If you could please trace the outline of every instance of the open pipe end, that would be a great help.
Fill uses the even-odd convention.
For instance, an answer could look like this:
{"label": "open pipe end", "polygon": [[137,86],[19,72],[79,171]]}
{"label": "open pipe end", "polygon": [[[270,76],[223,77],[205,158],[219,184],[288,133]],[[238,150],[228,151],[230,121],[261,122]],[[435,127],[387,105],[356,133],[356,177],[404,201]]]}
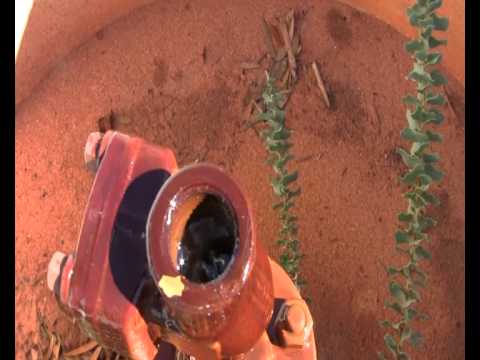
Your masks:
{"label": "open pipe end", "polygon": [[183,229],[178,229],[182,236],[178,240],[176,260],[178,271],[189,280],[195,283],[206,283],[218,279],[227,269],[231,263],[238,240],[237,222],[230,205],[218,195],[207,193],[202,193],[197,197],[199,202],[188,217],[181,222],[186,224]]}

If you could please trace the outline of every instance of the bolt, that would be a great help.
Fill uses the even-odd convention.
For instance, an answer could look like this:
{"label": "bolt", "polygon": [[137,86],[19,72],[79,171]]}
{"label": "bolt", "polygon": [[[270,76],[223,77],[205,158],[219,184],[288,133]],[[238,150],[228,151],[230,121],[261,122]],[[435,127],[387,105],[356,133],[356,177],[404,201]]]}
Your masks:
{"label": "bolt", "polygon": [[84,151],[84,158],[85,164],[88,170],[94,173],[97,171],[99,164],[99,150],[102,138],[103,138],[103,134],[99,132],[93,132],[89,134],[87,139]]}
{"label": "bolt", "polygon": [[67,255],[58,251],[53,254],[48,266],[47,277],[47,285],[50,290],[54,292],[58,291],[58,286],[56,289],[57,279],[59,282],[61,275],[62,265]]}
{"label": "bolt", "polygon": [[294,305],[287,308],[286,313],[286,320],[288,327],[291,332],[295,334],[299,334],[303,332],[305,328],[307,319],[304,310],[298,305]]}
{"label": "bolt", "polygon": [[297,299],[287,300],[282,310],[277,327],[278,334],[284,347],[289,347],[302,348],[310,336],[313,325],[313,321],[306,304],[303,300]]}

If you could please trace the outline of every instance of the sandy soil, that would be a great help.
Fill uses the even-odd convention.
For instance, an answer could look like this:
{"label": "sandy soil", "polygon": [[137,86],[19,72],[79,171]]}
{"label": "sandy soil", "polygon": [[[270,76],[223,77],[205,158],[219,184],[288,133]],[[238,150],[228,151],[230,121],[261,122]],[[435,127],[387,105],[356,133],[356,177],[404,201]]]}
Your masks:
{"label": "sandy soil", "polygon": [[[382,346],[382,331],[376,323],[387,313],[383,308],[387,282],[381,263],[394,264],[399,260],[393,241],[397,213],[406,207],[397,178],[405,169],[393,152],[402,142],[398,134],[405,124],[404,111],[400,99],[412,86],[403,78],[410,68],[410,60],[403,50],[404,39],[388,26],[333,1],[242,1],[228,7],[218,0],[191,2],[183,0],[159,2],[137,11],[109,26],[67,57],[16,111],[15,145],[16,159],[16,264],[16,357],[21,360],[39,339],[35,314],[38,308],[69,348],[84,341],[75,325],[60,312],[45,283],[46,266],[54,250],[74,251],[85,205],[93,179],[83,168],[83,147],[88,133],[97,129],[97,119],[113,110],[131,120],[120,125],[119,130],[174,149],[180,165],[199,159],[222,165],[240,182],[254,205],[259,236],[274,258],[277,253],[274,243],[277,224],[271,205],[273,200],[269,183],[270,170],[264,163],[265,153],[260,140],[253,131],[244,129],[243,100],[250,82],[261,77],[260,71],[241,76],[240,62],[258,59],[264,50],[260,19],[262,15],[284,14],[292,7],[304,12],[299,23],[303,46],[300,63],[317,61],[333,101],[333,108],[327,109],[318,94],[301,78],[287,107],[288,125],[294,130],[293,141],[297,161],[292,163],[300,172],[299,183],[303,190],[296,211],[300,219],[300,235],[305,258],[302,267],[312,304],[319,359],[371,359]],[[434,232],[432,245],[433,261],[425,266],[431,279],[422,304],[432,319],[419,325],[425,335],[426,346],[416,358],[441,360],[465,358],[464,300],[464,203],[464,93],[460,85],[451,79],[448,91],[452,106],[444,109],[448,119],[441,129],[446,141],[438,149],[442,156],[441,166],[448,176],[435,190],[444,204],[431,212],[441,222]]]}

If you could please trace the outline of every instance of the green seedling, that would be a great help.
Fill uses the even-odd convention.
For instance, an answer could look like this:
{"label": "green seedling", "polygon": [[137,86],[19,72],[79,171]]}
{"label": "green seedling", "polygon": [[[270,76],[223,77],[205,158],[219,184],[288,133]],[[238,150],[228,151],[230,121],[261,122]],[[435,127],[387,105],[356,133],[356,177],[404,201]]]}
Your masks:
{"label": "green seedling", "polygon": [[398,267],[385,267],[390,280],[389,285],[390,298],[385,305],[392,310],[395,320],[383,320],[381,324],[386,330],[384,340],[388,353],[378,352],[379,359],[390,359],[405,360],[410,359],[406,349],[406,343],[416,347],[421,343],[422,337],[419,331],[413,329],[412,322],[427,317],[416,308],[421,299],[420,291],[426,284],[427,276],[422,270],[420,264],[422,260],[430,260],[431,256],[424,243],[430,239],[428,231],[437,222],[425,213],[429,205],[439,205],[439,200],[428,190],[432,183],[441,181],[444,175],[438,168],[439,155],[431,152],[431,144],[442,142],[442,135],[431,130],[431,125],[440,125],[445,118],[437,107],[446,103],[445,98],[432,89],[446,83],[446,79],[434,65],[441,63],[442,55],[433,49],[446,44],[446,40],[438,40],[433,33],[437,31],[447,31],[449,19],[438,16],[435,12],[442,4],[442,0],[417,0],[415,4],[406,11],[411,25],[418,29],[418,37],[406,43],[406,50],[414,60],[413,68],[406,78],[416,83],[416,94],[405,96],[404,101],[407,107],[406,114],[408,126],[401,133],[401,137],[411,143],[410,150],[398,149],[398,153],[408,169],[401,180],[409,189],[404,195],[408,203],[408,209],[397,216],[401,224],[394,237],[396,248],[406,259],[405,265]]}

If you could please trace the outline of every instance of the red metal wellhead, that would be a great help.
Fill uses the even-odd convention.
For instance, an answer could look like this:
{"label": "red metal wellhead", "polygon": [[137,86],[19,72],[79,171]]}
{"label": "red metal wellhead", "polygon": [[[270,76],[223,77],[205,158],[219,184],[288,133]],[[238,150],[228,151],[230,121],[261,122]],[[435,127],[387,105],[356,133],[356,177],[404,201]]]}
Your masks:
{"label": "red metal wellhead", "polygon": [[179,170],[172,150],[148,144],[140,139],[110,131],[105,134],[93,133],[89,136],[85,150],[85,163],[96,175],[86,210],[76,251],[68,257],[57,251],[51,259],[48,274],[48,285],[55,293],[63,309],[76,318],[86,333],[101,344],[135,360],[172,359],[180,352],[201,359],[316,359],[312,317],[307,306],[285,272],[269,258],[256,236],[251,207],[237,184],[220,168],[206,164],[191,165]]}

